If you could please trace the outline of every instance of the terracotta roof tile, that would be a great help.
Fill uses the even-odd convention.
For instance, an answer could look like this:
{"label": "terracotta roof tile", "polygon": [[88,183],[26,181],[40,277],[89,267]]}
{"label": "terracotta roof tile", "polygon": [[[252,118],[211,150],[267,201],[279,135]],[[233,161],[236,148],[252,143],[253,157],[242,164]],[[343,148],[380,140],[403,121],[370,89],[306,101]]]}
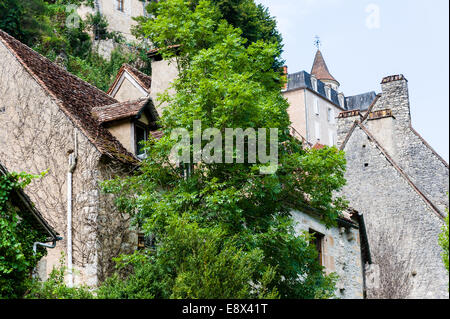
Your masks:
{"label": "terracotta roof tile", "polygon": [[107,94],[111,94],[111,93],[116,86],[122,76],[122,75],[126,70],[141,86],[141,87],[149,93],[151,87],[152,79],[151,77],[128,64],[124,63],[122,66],[119,70],[116,76],[115,80],[109,89],[107,93]]}
{"label": "terracotta roof tile", "polygon": [[330,73],[320,50],[317,50],[313,65],[311,72],[311,74],[315,76],[317,79],[322,81],[325,80],[329,80],[333,81],[338,82]]}
{"label": "terracotta roof tile", "polygon": [[102,153],[125,163],[136,163],[136,158],[124,148],[122,144],[106,129],[101,126],[91,115],[91,109],[97,107],[117,103],[117,101],[102,91],[73,75],[36,52],[1,30],[0,31],[0,40],[11,52],[35,79],[52,97],[56,99],[57,103],[63,111],[71,120],[87,137],[96,148]]}
{"label": "terracotta roof tile", "polygon": [[142,98],[137,100],[118,103],[113,104],[105,106],[96,107],[92,109],[92,113],[93,117],[97,119],[100,123],[104,123],[133,117],[138,115],[148,102],[148,98]]}

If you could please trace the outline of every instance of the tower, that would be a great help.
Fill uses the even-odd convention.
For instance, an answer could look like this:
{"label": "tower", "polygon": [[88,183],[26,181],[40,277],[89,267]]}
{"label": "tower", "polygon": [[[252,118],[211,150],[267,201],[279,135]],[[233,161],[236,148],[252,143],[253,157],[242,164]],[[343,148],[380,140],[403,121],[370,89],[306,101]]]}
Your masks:
{"label": "tower", "polygon": [[319,48],[318,49],[315,56],[315,57],[312,68],[311,73],[315,78],[321,81],[326,84],[330,85],[333,90],[338,91],[340,84],[330,73],[324,59],[322,54]]}

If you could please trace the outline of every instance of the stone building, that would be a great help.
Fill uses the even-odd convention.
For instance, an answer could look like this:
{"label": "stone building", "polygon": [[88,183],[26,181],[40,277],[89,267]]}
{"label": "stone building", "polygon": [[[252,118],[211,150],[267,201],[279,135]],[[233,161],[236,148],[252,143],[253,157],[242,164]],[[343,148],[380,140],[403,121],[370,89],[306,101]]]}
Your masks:
{"label": "stone building", "polygon": [[336,297],[343,299],[361,299],[366,297],[365,264],[372,264],[369,244],[365,229],[364,216],[352,209],[345,212],[338,219],[338,226],[328,228],[321,222],[320,213],[312,209],[304,209],[301,211],[296,211],[292,212],[292,216],[296,224],[296,228],[297,233],[305,232],[314,235],[314,244],[318,252],[320,264],[323,266],[327,274],[334,273],[338,275],[339,279],[337,283]]}
{"label": "stone building", "polygon": [[356,210],[363,211],[367,225],[367,233],[374,264],[371,271],[372,283],[367,295],[371,298],[448,298],[448,274],[442,262],[438,239],[448,203],[449,179],[449,166],[411,126],[410,106],[407,81],[403,75],[385,77],[381,83],[382,93],[378,95],[366,112],[358,110],[342,112],[338,119],[338,146],[346,152],[347,166],[346,178],[348,182],[342,193]]}
{"label": "stone building", "polygon": [[89,14],[99,13],[105,17],[109,23],[109,31],[115,31],[121,33],[127,41],[131,42],[136,40],[134,36],[131,33],[131,28],[138,23],[131,18],[141,16],[147,16],[147,12],[145,8],[152,0],[94,0],[94,7],[82,6],[77,10],[79,15],[84,18]]}
{"label": "stone building", "polygon": [[[36,208],[34,204],[22,189],[17,189],[11,192],[8,205],[14,209],[15,209],[21,220],[21,224],[24,221],[40,234],[42,234],[46,238],[45,242],[35,242],[31,248],[36,252],[39,247],[53,248],[56,246],[56,242],[63,239],[59,235]],[[0,161],[0,176],[7,176],[9,173]]]}
{"label": "stone building", "polygon": [[345,97],[343,93],[339,91],[340,84],[330,73],[320,50],[317,50],[312,68],[311,73],[303,71],[288,75],[288,82],[286,87],[283,91],[283,95],[290,104],[288,111],[291,120],[292,134],[307,141],[311,145],[318,143],[325,145],[332,146],[337,144],[337,130],[336,117],[340,112],[355,109],[366,110],[376,96],[376,92],[369,92],[356,96]]}
{"label": "stone building", "polygon": [[110,96],[69,73],[4,32],[0,31],[0,160],[9,171],[23,171],[35,174],[48,170],[47,175],[27,186],[27,193],[45,218],[63,238],[41,263],[41,278],[45,279],[53,266],[58,264],[61,252],[65,253],[69,270],[68,283],[95,285],[112,271],[113,265],[112,258],[121,253],[132,252],[136,248],[137,234],[129,228],[128,216],[117,211],[110,196],[101,192],[99,182],[117,176],[125,176],[138,165],[136,142],[147,138],[151,132],[155,118],[151,100],[138,100],[123,104]]}

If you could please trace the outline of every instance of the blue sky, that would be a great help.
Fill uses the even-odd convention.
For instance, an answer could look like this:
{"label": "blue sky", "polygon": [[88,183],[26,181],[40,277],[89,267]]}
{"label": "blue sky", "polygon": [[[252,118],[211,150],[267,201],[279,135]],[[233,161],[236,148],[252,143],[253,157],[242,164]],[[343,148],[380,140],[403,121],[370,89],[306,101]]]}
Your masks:
{"label": "blue sky", "polygon": [[283,36],[285,47],[283,56],[291,73],[303,70],[310,72],[315,52],[314,37],[318,34],[322,43],[321,49],[331,73],[341,84],[341,89],[345,95],[353,95],[373,90],[380,94],[381,89],[379,84],[384,76],[403,73],[409,82],[412,122],[414,127],[448,163],[449,159],[449,0],[381,0],[377,1],[351,0],[255,0],[266,6],[278,22],[278,27]]}

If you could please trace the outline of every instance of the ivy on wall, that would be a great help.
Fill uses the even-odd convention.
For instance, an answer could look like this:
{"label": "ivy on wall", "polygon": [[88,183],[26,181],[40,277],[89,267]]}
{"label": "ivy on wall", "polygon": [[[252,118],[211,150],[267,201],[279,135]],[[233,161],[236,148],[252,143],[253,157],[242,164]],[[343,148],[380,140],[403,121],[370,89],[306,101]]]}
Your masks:
{"label": "ivy on wall", "polygon": [[14,192],[19,189],[22,189],[38,176],[24,173],[12,173],[5,175],[0,175],[0,298],[21,298],[26,292],[31,283],[31,279],[32,271],[41,257],[45,256],[45,250],[39,250],[35,256],[33,252],[33,243],[37,241],[45,241],[46,235],[38,231],[34,225],[35,222],[31,216],[27,214],[21,214],[20,208],[11,201]]}

